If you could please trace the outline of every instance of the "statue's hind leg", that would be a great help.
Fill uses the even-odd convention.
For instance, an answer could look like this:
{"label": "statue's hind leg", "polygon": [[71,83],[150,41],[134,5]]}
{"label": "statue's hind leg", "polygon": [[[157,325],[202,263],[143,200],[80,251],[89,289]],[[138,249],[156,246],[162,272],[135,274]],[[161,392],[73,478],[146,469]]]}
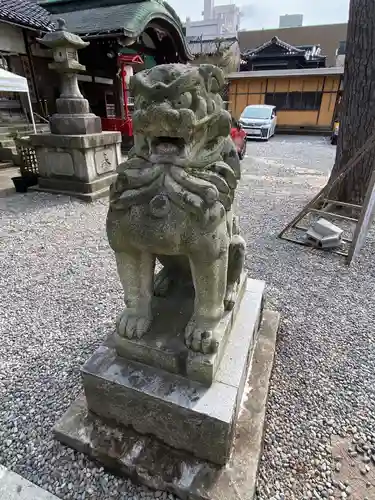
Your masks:
{"label": "statue's hind leg", "polygon": [[236,300],[239,282],[244,265],[245,257],[245,251],[246,245],[244,239],[240,235],[236,234],[232,238],[229,248],[228,263],[228,270],[226,292],[224,301],[225,309],[230,310],[232,309]]}
{"label": "statue's hind leg", "polygon": [[131,338],[141,338],[150,326],[152,317],[151,314],[151,301],[153,293],[153,284],[155,257],[149,253],[140,251],[132,248],[124,252],[117,252],[116,255],[117,268],[124,291],[124,295],[126,307],[117,319],[117,330],[119,335]]}

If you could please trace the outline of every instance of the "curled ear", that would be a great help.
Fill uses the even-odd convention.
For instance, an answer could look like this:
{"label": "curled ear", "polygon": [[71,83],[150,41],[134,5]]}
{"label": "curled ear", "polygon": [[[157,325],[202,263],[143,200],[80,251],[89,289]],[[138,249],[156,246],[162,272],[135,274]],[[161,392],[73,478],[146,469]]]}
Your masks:
{"label": "curled ear", "polygon": [[161,81],[154,81],[148,78],[151,70],[144,70],[146,71],[141,71],[130,78],[129,87],[130,92],[135,98],[139,95],[152,99],[152,96],[168,88],[168,85]]}
{"label": "curled ear", "polygon": [[151,70],[144,70],[130,77],[129,89],[133,96],[140,94],[145,95],[149,91],[150,91],[153,86],[148,82],[148,76]]}
{"label": "curled ear", "polygon": [[225,83],[225,79],[223,71],[218,67],[214,65],[210,64],[203,64],[199,66],[199,72],[203,78],[205,82],[206,86],[208,92],[216,93],[220,92],[223,87]]}

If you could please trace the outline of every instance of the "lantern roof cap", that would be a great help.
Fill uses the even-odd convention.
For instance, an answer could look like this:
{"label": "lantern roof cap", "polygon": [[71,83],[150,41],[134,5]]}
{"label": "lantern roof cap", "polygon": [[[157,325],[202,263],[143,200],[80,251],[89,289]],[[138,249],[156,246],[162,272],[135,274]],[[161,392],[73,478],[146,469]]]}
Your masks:
{"label": "lantern roof cap", "polygon": [[85,42],[80,36],[73,33],[67,31],[65,19],[59,18],[57,21],[57,27],[56,31],[47,34],[42,38],[37,40],[42,44],[50,48],[55,48],[62,47],[80,49],[88,46],[90,42]]}

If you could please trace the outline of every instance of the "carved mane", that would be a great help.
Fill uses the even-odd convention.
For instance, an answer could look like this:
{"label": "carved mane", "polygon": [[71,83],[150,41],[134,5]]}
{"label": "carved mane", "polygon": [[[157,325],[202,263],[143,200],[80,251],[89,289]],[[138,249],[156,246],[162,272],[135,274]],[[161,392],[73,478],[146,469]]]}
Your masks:
{"label": "carved mane", "polygon": [[[149,203],[157,194],[165,193],[172,203],[193,214],[204,223],[218,221],[231,207],[235,190],[239,176],[239,161],[233,144],[229,136],[231,120],[229,113],[223,109],[223,104],[219,93],[225,83],[222,70],[211,65],[197,67],[186,65],[161,65],[135,75],[131,81],[131,91],[135,98],[135,107],[133,115],[133,124],[135,145],[129,155],[129,159],[118,167],[118,178],[111,191],[111,209],[127,210],[133,205]],[[162,138],[181,140],[184,144],[184,153],[164,160],[153,152],[151,147],[152,141]]]}

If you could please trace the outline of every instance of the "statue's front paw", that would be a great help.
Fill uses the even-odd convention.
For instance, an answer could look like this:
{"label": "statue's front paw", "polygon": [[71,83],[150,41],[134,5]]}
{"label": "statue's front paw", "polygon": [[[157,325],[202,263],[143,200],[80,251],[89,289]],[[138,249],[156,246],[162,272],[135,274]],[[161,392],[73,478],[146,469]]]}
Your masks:
{"label": "statue's front paw", "polygon": [[131,308],[127,308],[120,314],[118,318],[116,323],[117,329],[118,334],[123,337],[126,337],[130,339],[135,338],[139,339],[146,333],[149,328],[151,324],[151,319],[149,316],[141,315]]}
{"label": "statue's front paw", "polygon": [[187,347],[194,351],[203,353],[204,354],[210,354],[216,352],[218,347],[218,343],[213,334],[213,330],[200,327],[193,318],[188,324],[185,330],[185,343]]}

